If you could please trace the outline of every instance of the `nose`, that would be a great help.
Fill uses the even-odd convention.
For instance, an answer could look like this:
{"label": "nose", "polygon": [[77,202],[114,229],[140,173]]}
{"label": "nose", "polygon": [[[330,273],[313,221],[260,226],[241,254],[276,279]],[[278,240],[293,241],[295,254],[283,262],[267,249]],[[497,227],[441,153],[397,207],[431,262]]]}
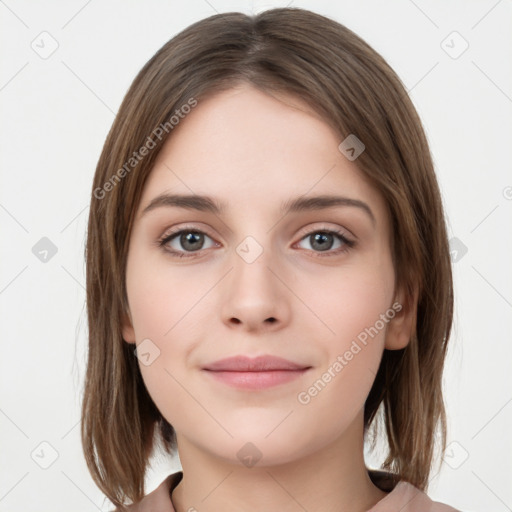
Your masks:
{"label": "nose", "polygon": [[234,253],[232,269],[223,281],[222,321],[230,328],[234,328],[250,332],[263,331],[267,332],[281,329],[290,323],[290,297],[291,293],[285,284],[287,282],[285,270],[274,260],[270,262],[269,251],[264,250],[253,262],[238,253]]}

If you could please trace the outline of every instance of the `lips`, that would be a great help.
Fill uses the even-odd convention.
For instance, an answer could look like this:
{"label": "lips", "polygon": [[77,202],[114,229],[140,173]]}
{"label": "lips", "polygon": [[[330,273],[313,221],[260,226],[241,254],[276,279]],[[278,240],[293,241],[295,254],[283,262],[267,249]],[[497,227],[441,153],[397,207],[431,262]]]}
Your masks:
{"label": "lips", "polygon": [[276,386],[285,384],[301,377],[311,366],[304,365],[275,356],[266,355],[253,358],[249,358],[245,356],[237,356],[219,360],[207,365],[203,369],[206,375],[210,376],[214,380],[231,387],[251,391],[259,391]]}
{"label": "lips", "polygon": [[216,371],[249,372],[276,371],[279,370],[301,370],[309,368],[310,366],[298,363],[275,356],[266,355],[253,358],[240,355],[219,360],[205,366],[203,370]]}

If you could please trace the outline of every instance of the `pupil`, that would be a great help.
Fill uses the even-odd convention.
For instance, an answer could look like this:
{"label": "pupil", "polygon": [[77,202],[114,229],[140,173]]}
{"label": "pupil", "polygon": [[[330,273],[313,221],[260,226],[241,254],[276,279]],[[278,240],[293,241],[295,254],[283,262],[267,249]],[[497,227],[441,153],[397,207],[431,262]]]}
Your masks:
{"label": "pupil", "polygon": [[[317,248],[321,250],[321,251],[330,249],[332,245],[332,240],[333,236],[331,234],[325,233],[318,233],[313,235],[313,240],[312,247],[315,248],[315,244],[317,244]],[[327,248],[325,242],[327,240]]]}
{"label": "pupil", "polygon": [[[202,243],[202,234],[198,233],[191,232],[181,236],[181,243],[183,248],[193,250],[198,248],[199,247],[193,245],[198,243],[198,241]],[[199,244],[200,247],[203,244]]]}

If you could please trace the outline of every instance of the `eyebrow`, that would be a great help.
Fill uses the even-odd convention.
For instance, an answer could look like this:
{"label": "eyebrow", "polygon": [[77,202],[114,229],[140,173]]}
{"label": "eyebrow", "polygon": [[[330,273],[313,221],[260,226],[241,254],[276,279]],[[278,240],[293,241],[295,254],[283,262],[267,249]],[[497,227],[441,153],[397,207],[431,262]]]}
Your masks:
{"label": "eyebrow", "polygon": [[[376,221],[375,217],[370,207],[364,202],[360,200],[346,197],[330,195],[318,195],[320,196],[307,197],[301,196],[287,200],[281,204],[280,213],[284,215],[291,213],[306,211],[320,210],[338,207],[355,207],[365,211],[375,226]],[[142,210],[141,216],[160,207],[175,207],[212,213],[217,215],[221,215],[226,211],[227,205],[208,196],[196,195],[161,194],[152,199],[150,203]]]}

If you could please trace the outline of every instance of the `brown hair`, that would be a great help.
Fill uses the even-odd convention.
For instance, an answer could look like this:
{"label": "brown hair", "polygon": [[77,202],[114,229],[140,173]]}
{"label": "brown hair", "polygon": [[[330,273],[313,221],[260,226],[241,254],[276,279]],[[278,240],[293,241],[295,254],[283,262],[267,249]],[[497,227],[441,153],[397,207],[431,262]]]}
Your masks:
{"label": "brown hair", "polygon": [[[137,503],[144,495],[144,475],[157,438],[170,455],[177,448],[174,429],[161,415],[144,386],[133,346],[122,339],[121,320],[128,310],[125,272],[132,222],[146,181],[164,141],[173,133],[168,119],[183,106],[246,81],[266,93],[284,93],[305,99],[338,133],[341,141],[353,133],[367,146],[356,162],[359,169],[381,193],[389,210],[393,234],[391,244],[397,286],[403,286],[411,298],[418,289],[415,331],[405,349],[384,352],[380,368],[365,404],[365,433],[381,419],[385,424],[389,451],[382,467],[423,490],[427,487],[438,431],[442,454],[446,441],[446,422],[442,391],[442,370],[452,323],[453,307],[452,273],[442,202],[426,137],[420,119],[400,79],[380,55],[348,28],[324,16],[298,8],[277,8],[252,16],[239,13],[218,14],[190,25],[164,45],[140,70],[124,99],[102,150],[93,181],[86,250],[87,307],[89,334],[89,348],[83,400],[81,434],[86,463],[97,485],[116,506],[122,508],[127,499]],[[129,169],[126,164],[160,125],[167,128],[149,152]]]}

